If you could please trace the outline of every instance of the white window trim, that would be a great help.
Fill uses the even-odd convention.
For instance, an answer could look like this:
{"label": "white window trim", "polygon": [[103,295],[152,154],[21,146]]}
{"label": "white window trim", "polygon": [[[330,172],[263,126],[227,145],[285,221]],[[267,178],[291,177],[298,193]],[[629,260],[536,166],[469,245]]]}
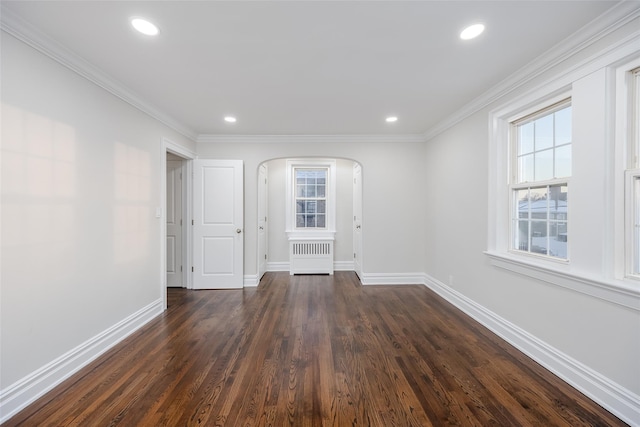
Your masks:
{"label": "white window trim", "polygon": [[[286,166],[286,232],[289,239],[311,238],[318,239],[334,239],[336,232],[336,159],[330,159],[310,158],[308,159],[287,159]],[[327,168],[328,170],[326,193],[327,197],[326,204],[326,228],[322,229],[295,229],[295,222],[294,170],[297,168]]]}
{"label": "white window trim", "polygon": [[[565,259],[539,255],[511,249],[512,223],[511,217],[512,201],[512,189],[519,185],[511,183],[514,170],[514,165],[512,153],[514,149],[512,123],[522,118],[572,97],[569,89],[565,87],[545,97],[535,99],[527,98],[511,104],[500,110],[490,114],[489,151],[490,158],[489,177],[489,194],[488,253],[498,254],[525,262],[544,263],[551,265],[565,265],[569,262]],[[570,178],[558,180],[568,185]],[[535,187],[539,183],[528,183],[530,187]]]}

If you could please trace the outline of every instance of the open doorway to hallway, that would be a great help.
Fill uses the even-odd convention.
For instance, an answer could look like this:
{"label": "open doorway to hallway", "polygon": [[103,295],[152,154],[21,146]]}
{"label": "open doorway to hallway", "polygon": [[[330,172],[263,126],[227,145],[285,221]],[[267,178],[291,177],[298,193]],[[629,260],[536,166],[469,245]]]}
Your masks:
{"label": "open doorway to hallway", "polygon": [[192,182],[190,178],[193,168],[193,160],[197,157],[195,153],[183,146],[177,144],[166,138],[162,138],[161,157],[162,161],[165,165],[161,179],[161,203],[163,214],[163,221],[160,225],[161,231],[161,246],[159,255],[161,256],[160,284],[164,308],[167,309],[167,287],[175,287],[192,288],[192,277],[190,273],[190,267],[192,263],[192,240],[191,236],[192,200]]}
{"label": "open doorway to hallway", "polygon": [[186,239],[184,235],[184,229],[186,218],[184,195],[186,195],[184,179],[186,179],[186,175],[184,172],[186,159],[185,159],[167,151],[166,160],[166,263],[166,287],[186,287],[184,250],[183,249],[186,243]]}

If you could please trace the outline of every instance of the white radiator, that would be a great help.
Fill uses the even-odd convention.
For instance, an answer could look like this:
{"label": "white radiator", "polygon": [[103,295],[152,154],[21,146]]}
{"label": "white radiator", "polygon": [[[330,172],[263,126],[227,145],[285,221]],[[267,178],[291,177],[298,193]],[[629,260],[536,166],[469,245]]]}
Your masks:
{"label": "white radiator", "polygon": [[333,274],[333,240],[290,240],[290,274]]}

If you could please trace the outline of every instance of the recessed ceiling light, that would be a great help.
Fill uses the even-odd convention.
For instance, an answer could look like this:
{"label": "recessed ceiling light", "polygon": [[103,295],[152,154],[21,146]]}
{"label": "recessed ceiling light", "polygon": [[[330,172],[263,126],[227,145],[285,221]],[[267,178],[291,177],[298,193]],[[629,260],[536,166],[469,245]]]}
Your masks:
{"label": "recessed ceiling light", "polygon": [[390,116],[385,119],[386,122],[391,123],[396,122],[398,119],[398,117],[394,116]]}
{"label": "recessed ceiling light", "polygon": [[226,116],[225,118],[224,116],[224,121],[230,123],[235,123],[237,121],[236,117],[230,116]]}
{"label": "recessed ceiling light", "polygon": [[138,31],[143,34],[151,36],[155,36],[160,32],[157,26],[145,19],[141,18],[132,18],[131,21],[132,26]]}
{"label": "recessed ceiling light", "polygon": [[460,34],[460,38],[464,40],[469,40],[474,38],[478,36],[484,31],[485,27],[483,24],[476,24],[469,26],[463,30]]}

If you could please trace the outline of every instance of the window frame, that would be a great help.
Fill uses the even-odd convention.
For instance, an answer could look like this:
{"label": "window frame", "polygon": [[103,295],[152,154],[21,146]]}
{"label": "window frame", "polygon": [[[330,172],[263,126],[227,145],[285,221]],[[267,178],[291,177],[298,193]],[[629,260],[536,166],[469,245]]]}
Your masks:
{"label": "window frame", "polygon": [[[331,159],[310,158],[306,159],[287,159],[286,164],[286,232],[289,238],[294,237],[335,238],[336,229],[336,159]],[[296,186],[295,182],[296,176],[295,171],[299,169],[327,169],[327,176],[325,189],[326,209],[325,228],[300,228],[296,227]]]}
{"label": "window frame", "polygon": [[[566,257],[561,257],[533,252],[529,243],[527,251],[515,248],[515,234],[517,230],[516,223],[520,221],[517,217],[517,201],[516,195],[518,191],[536,189],[546,187],[566,186],[568,195],[570,186],[571,175],[565,177],[528,181],[519,181],[519,158],[518,145],[519,141],[518,132],[520,126],[551,115],[568,107],[572,107],[572,100],[569,92],[562,95],[541,101],[518,113],[512,115],[507,119],[508,133],[507,139],[508,175],[508,190],[506,195],[509,212],[506,217],[508,221],[508,240],[506,247],[509,253],[519,256],[531,257],[546,261],[569,264],[569,245],[567,241],[567,248]],[[567,229],[567,237],[570,228],[568,219],[564,219]],[[545,222],[548,230],[551,221],[548,216]],[[561,145],[573,146],[573,135],[570,143]],[[550,149],[555,150],[555,141]],[[567,204],[567,216],[569,209]],[[535,148],[532,153],[536,153]]]}
{"label": "window frame", "polygon": [[[305,167],[299,166],[293,168],[293,184],[294,214],[294,229],[298,231],[302,230],[306,231],[313,230],[327,230],[327,201],[328,197],[327,192],[328,177],[329,173],[329,168],[325,167]],[[322,197],[317,194],[313,197],[307,196],[300,196],[297,190],[300,185],[298,182],[298,173],[303,171],[307,172],[316,171],[320,171],[324,172],[324,184],[325,189],[324,194]],[[298,202],[315,202],[316,206],[315,212],[306,212],[302,215],[315,216],[316,225],[320,214],[324,216],[324,225],[321,227],[317,226],[306,226],[302,227],[298,225],[298,216],[302,214],[298,212]],[[325,205],[323,210],[320,213],[317,208],[318,204],[323,201]],[[305,182],[304,186],[308,188],[309,184]],[[317,189],[317,182],[316,184],[316,191]]]}
{"label": "window frame", "polygon": [[619,150],[624,156],[619,163],[622,167],[624,194],[623,198],[624,212],[624,235],[619,246],[624,254],[624,262],[623,271],[618,271],[616,275],[620,278],[640,280],[640,235],[635,231],[640,217],[640,196],[637,187],[640,183],[640,120],[638,116],[640,112],[640,58],[637,59],[618,68],[617,77],[618,124],[617,129],[618,136],[617,141]]}

